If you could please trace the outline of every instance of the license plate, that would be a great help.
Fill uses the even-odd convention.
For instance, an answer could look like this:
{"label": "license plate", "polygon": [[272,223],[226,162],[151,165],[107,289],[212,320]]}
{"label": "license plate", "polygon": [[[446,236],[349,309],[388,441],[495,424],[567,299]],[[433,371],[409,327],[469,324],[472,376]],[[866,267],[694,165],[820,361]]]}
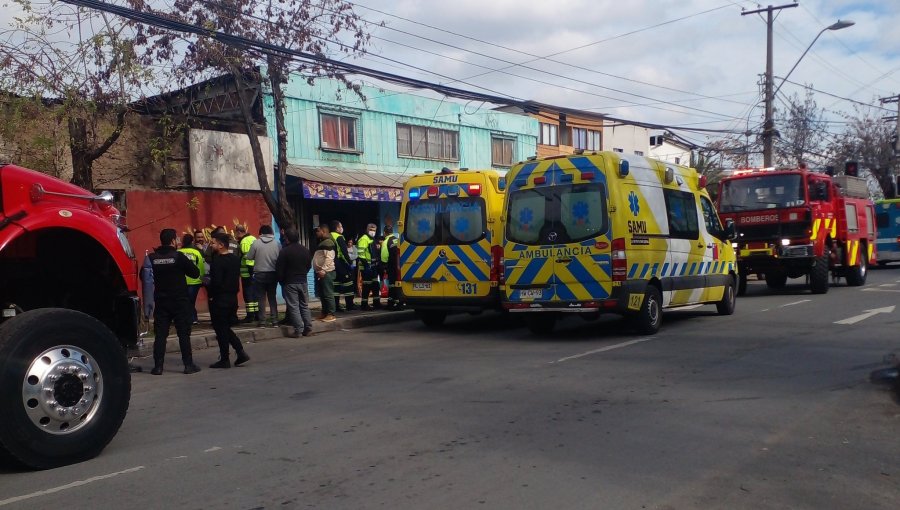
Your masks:
{"label": "license plate", "polygon": [[543,289],[525,289],[520,291],[520,299],[538,299],[542,298]]}
{"label": "license plate", "polygon": [[432,289],[432,284],[430,283],[413,283],[413,291],[431,291]]}

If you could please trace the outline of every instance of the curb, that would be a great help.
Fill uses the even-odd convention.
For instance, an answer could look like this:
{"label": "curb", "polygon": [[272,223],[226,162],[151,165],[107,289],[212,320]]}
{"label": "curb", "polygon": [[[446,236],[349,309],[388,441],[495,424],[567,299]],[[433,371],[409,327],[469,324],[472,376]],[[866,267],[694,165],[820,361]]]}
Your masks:
{"label": "curb", "polygon": [[[326,332],[354,329],[413,320],[417,317],[412,309],[402,311],[378,312],[340,317],[334,322],[328,323],[317,320],[313,320],[313,336]],[[283,338],[292,331],[292,326],[283,326],[264,328],[238,326],[233,328],[242,343],[252,343]],[[202,350],[210,348],[219,348],[214,331],[204,327],[192,331],[191,340],[192,351]],[[152,357],[153,341],[152,333],[139,341],[137,347],[128,351],[128,355],[132,357]],[[180,353],[180,348],[177,336],[169,336],[167,340],[166,353]]]}

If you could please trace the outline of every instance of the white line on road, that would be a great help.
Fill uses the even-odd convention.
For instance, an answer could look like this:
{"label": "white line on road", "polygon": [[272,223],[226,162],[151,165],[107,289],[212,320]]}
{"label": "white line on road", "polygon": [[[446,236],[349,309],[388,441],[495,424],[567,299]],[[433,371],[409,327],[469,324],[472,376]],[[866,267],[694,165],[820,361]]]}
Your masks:
{"label": "white line on road", "polygon": [[806,299],[798,301],[781,305],[780,306],[781,308],[785,307],[792,306],[812,301],[809,299]]}
{"label": "white line on road", "polygon": [[69,489],[89,484],[94,482],[112,478],[119,475],[131,473],[144,469],[144,465],[113,473],[97,476],[83,480],[74,482],[61,486],[7,499],[0,501],[0,506],[3,506],[29,499],[59,492]]}
{"label": "white line on road", "polygon": [[895,283],[887,283],[885,284],[880,284],[879,287],[894,287],[898,285]]}
{"label": "white line on road", "polygon": [[559,363],[591,355],[616,349],[651,340],[656,337],[646,337],[608,346],[583,353],[563,358],[549,363]]}
{"label": "white line on road", "polygon": [[222,450],[222,448],[217,446],[215,446],[203,451],[205,452],[203,453],[207,453],[214,452],[220,450]]}
{"label": "white line on road", "polygon": [[860,290],[863,290],[861,291],[876,292],[877,292],[900,293],[900,290],[896,289],[892,289],[870,288],[865,288]]}
{"label": "white line on road", "polygon": [[876,309],[866,310],[862,314],[838,321],[835,321],[835,324],[851,325],[861,321],[869,318],[877,314],[885,313],[888,314],[893,312],[896,306],[890,306]]}

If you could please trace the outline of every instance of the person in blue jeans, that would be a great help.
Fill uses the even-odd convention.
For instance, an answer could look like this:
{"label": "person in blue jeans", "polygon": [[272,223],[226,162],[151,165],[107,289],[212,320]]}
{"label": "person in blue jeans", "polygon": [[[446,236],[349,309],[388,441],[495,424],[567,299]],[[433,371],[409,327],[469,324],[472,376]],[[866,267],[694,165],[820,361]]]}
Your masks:
{"label": "person in blue jeans", "polygon": [[302,336],[309,336],[312,332],[312,320],[309,308],[309,300],[307,282],[307,276],[311,267],[311,256],[309,250],[299,242],[299,232],[294,228],[284,230],[286,245],[279,253],[275,264],[277,279],[282,286],[282,294],[286,303],[288,323],[293,327],[293,332],[287,335],[292,338]]}

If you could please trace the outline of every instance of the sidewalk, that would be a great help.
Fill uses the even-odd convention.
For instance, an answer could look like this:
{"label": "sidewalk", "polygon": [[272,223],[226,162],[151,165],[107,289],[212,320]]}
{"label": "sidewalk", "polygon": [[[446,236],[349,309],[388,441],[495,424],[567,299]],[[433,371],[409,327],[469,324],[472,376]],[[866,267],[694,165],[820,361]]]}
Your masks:
{"label": "sidewalk", "polygon": [[[411,320],[415,319],[415,314],[412,310],[388,311],[383,308],[371,311],[362,311],[358,309],[348,312],[336,314],[337,320],[329,323],[316,320],[321,314],[321,306],[319,300],[311,300],[310,309],[313,320],[313,335],[325,332],[360,328]],[[232,327],[243,343],[250,343],[283,338],[294,329],[290,326],[286,325],[274,327],[258,327],[254,324],[241,324]],[[191,336],[192,349],[196,351],[209,348],[219,348],[210,321],[209,313],[198,313],[199,324],[193,326]],[[152,325],[150,331],[138,341],[137,347],[128,351],[129,357],[152,357],[153,335]],[[167,343],[167,353],[179,352],[178,338],[172,327]],[[285,305],[279,304],[279,317],[285,317]],[[242,308],[237,314],[242,317],[245,313]]]}

